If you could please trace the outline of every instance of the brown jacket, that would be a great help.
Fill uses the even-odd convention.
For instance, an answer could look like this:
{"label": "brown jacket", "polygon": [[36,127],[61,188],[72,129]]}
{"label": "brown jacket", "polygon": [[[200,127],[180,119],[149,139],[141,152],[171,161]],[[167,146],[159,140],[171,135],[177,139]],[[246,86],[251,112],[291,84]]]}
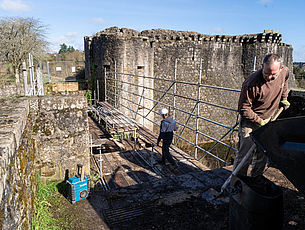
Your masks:
{"label": "brown jacket", "polygon": [[253,122],[260,123],[262,119],[266,119],[270,118],[278,107],[281,100],[287,100],[288,94],[288,83],[289,71],[287,67],[280,70],[279,76],[274,80],[268,82],[263,78],[262,69],[258,70],[247,77],[243,83],[238,105],[238,111],[242,117]]}

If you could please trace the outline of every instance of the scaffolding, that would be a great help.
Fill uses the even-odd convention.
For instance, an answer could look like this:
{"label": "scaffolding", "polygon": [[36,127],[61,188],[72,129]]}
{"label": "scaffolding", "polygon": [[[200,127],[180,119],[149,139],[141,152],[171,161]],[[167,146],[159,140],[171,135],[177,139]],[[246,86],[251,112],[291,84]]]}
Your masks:
{"label": "scaffolding", "polygon": [[[183,114],[188,118],[183,122],[176,118],[178,124],[181,128],[179,133],[175,133],[175,140],[174,145],[177,145],[179,141],[183,141],[194,147],[194,159],[201,160],[207,156],[210,156],[227,165],[231,164],[225,159],[223,159],[211,152],[218,144],[224,146],[230,150],[237,151],[233,144],[224,142],[225,138],[237,131],[238,122],[236,117],[235,125],[227,125],[212,119],[207,118],[201,115],[200,110],[202,104],[210,107],[233,112],[237,118],[238,114],[236,109],[203,100],[201,97],[201,91],[203,88],[221,91],[225,91],[230,93],[239,94],[240,90],[231,88],[212,85],[202,84],[202,60],[200,60],[200,64],[198,72],[198,82],[190,82],[177,80],[177,59],[175,59],[174,66],[174,74],[173,79],[164,78],[162,77],[138,75],[133,71],[130,73],[119,72],[115,62],[114,72],[106,69],[104,71],[103,87],[97,87],[97,95],[100,95],[99,89],[103,88],[105,101],[110,103],[116,108],[123,108],[129,111],[134,120],[137,116],[142,117],[143,126],[146,120],[156,126],[160,125],[153,119],[149,119],[149,113],[160,115],[156,110],[157,106],[168,107],[175,119],[178,113]],[[216,138],[203,132],[200,128],[200,121],[211,123],[215,128],[220,127],[226,130],[220,138]],[[183,87],[191,86],[196,88],[197,96],[196,98],[183,95],[177,93],[177,86]],[[169,85],[166,89],[159,89],[145,85],[146,80],[160,81],[165,82]],[[176,103],[178,98],[192,102],[194,105],[190,111],[183,108],[179,108]],[[202,137],[211,141],[215,142],[213,146],[208,149],[201,148],[199,139]],[[157,99],[151,98],[144,95],[146,91],[158,92],[161,96]],[[194,133],[195,141],[188,140],[184,135],[186,129]],[[149,101],[153,103],[153,107],[147,107],[143,101]],[[191,118],[195,120],[195,128],[191,127],[189,123]],[[171,103],[166,102],[162,99],[166,97],[171,97]],[[202,151],[203,155],[199,156],[197,152]],[[128,91],[122,86],[129,86]],[[124,80],[124,77],[128,77],[130,81]],[[138,112],[142,108],[142,113]]]}
{"label": "scaffolding", "polygon": [[[32,54],[29,53],[28,58],[29,67],[27,69],[26,64],[26,62],[23,62],[22,65],[22,71],[24,83],[24,92],[25,96],[43,96],[44,94],[43,81],[40,67],[37,68],[36,73],[36,77],[35,74],[33,58]],[[29,71],[29,76],[28,74]]]}

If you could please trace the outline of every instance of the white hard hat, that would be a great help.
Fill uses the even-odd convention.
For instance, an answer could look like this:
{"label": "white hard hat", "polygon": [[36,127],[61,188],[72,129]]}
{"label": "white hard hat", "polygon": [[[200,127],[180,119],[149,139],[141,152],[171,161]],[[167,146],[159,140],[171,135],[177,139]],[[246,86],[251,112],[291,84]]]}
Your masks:
{"label": "white hard hat", "polygon": [[166,108],[162,108],[160,111],[160,114],[163,115],[168,114],[168,110]]}

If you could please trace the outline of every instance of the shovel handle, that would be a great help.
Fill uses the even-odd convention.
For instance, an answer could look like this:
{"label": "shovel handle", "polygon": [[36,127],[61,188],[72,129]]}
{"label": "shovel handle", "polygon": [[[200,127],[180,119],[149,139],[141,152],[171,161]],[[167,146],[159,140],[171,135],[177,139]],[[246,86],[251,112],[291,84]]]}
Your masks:
{"label": "shovel handle", "polygon": [[[220,193],[223,193],[225,189],[226,189],[229,184],[231,180],[233,174],[235,176],[239,172],[241,168],[245,163],[252,155],[254,148],[255,150],[256,145],[254,144],[253,144],[246,154],[242,160],[238,165],[233,171],[231,175],[227,179],[222,186],[221,189]],[[272,121],[276,120],[280,114],[281,114],[284,109],[282,106],[271,120]]]}
{"label": "shovel handle", "polygon": [[280,107],[278,111],[275,115],[271,120],[272,121],[276,120],[280,114],[281,114],[284,109],[284,107]]}
{"label": "shovel handle", "polygon": [[224,192],[224,191],[230,182],[233,174],[234,176],[239,172],[241,168],[245,163],[252,155],[254,148],[255,150],[256,145],[254,143],[243,158],[241,162],[238,165],[233,171],[231,175],[229,177],[224,183],[221,188],[221,193]]}

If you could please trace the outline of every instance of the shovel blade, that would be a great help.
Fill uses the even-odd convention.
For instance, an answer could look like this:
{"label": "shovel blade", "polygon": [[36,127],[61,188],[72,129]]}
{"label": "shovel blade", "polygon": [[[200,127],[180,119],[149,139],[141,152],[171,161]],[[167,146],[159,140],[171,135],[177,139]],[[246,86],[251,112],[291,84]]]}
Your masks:
{"label": "shovel blade", "polygon": [[204,199],[211,204],[216,205],[220,205],[224,204],[229,203],[229,197],[221,196],[220,196],[221,194],[219,192],[212,188],[209,188],[209,189],[204,192],[203,191],[202,198]]}

